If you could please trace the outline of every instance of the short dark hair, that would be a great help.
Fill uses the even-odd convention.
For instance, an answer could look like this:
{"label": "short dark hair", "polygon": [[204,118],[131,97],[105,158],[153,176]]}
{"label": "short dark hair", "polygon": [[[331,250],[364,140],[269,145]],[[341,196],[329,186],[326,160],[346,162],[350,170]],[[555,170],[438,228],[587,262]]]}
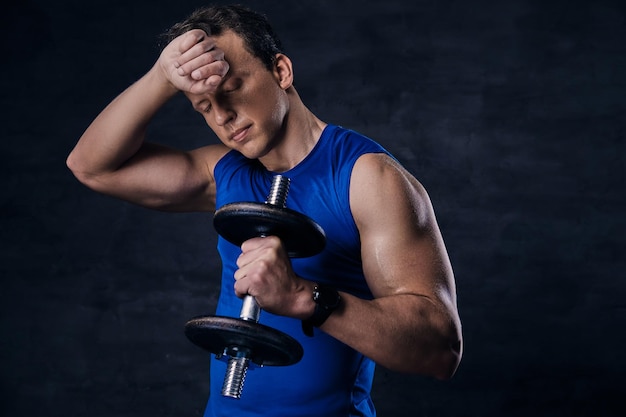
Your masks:
{"label": "short dark hair", "polygon": [[208,36],[221,34],[227,30],[231,30],[242,38],[247,49],[252,55],[260,59],[268,70],[272,70],[276,62],[276,54],[283,52],[282,44],[265,15],[259,13],[240,5],[229,5],[225,6],[210,6],[197,9],[184,20],[175,24],[162,35],[163,40],[168,43],[189,30],[200,29],[206,32]]}

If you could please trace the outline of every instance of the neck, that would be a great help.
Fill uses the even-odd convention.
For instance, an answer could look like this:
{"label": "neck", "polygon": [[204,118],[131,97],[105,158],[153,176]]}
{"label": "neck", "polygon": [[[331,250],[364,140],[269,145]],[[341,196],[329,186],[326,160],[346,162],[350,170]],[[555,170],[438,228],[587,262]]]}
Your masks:
{"label": "neck", "polygon": [[310,153],[317,143],[326,124],[316,117],[302,102],[294,89],[291,94],[289,111],[286,116],[278,139],[271,151],[258,160],[270,171],[279,173],[287,171],[293,168],[301,162]]}

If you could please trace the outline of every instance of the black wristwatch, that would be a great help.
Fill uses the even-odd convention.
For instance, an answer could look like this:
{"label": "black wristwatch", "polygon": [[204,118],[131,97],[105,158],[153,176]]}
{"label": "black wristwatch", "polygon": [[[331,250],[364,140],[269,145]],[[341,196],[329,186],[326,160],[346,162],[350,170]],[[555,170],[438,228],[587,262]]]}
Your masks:
{"label": "black wristwatch", "polygon": [[333,288],[317,284],[315,284],[312,295],[312,299],[316,304],[313,315],[307,319],[302,321],[302,329],[306,336],[313,336],[313,327],[320,327],[332,313],[334,311],[338,308],[341,302],[341,295]]}

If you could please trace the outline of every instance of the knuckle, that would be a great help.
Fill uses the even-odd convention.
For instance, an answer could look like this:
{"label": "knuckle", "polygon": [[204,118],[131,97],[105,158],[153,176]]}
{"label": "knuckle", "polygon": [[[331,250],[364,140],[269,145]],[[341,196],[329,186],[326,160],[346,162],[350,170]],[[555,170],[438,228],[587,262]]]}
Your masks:
{"label": "knuckle", "polygon": [[255,266],[255,276],[259,277],[265,275],[270,269],[270,263],[267,259],[263,258],[258,260]]}
{"label": "knuckle", "polygon": [[278,246],[280,246],[281,242],[279,238],[276,236],[268,236],[266,239],[269,247],[275,248]]}
{"label": "knuckle", "polygon": [[221,61],[217,61],[217,62],[219,73],[221,76],[225,76],[228,72],[230,68],[229,64],[225,61],[223,60],[219,60]]}
{"label": "knuckle", "polygon": [[249,250],[250,246],[251,245],[250,240],[246,240],[241,244],[240,248],[242,251],[242,255],[240,255],[240,257]]}

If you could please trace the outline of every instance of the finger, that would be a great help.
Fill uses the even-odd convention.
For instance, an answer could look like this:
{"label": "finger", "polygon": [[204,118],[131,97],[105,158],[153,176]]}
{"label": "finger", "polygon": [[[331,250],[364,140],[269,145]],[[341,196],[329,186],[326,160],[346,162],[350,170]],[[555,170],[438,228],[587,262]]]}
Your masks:
{"label": "finger", "polygon": [[253,262],[235,271],[234,275],[235,281],[234,286],[236,294],[240,297],[247,295],[255,295],[254,288],[261,285],[263,275],[266,273],[267,269],[263,262]]}
{"label": "finger", "polygon": [[245,278],[246,276],[247,278],[248,271],[248,267],[247,269],[248,264],[247,264],[240,267],[234,273],[234,279],[237,281]]}
{"label": "finger", "polygon": [[284,251],[281,240],[278,237],[272,236],[262,238],[253,238],[243,242],[241,247],[242,251],[241,255],[237,258],[237,266],[240,268],[248,267],[249,268],[256,268],[263,267],[268,270],[268,266],[274,263],[281,258]]}
{"label": "finger", "polygon": [[194,82],[189,89],[190,93],[197,94],[210,93],[215,91],[222,81],[223,77],[219,75],[212,75],[205,79],[202,79]]}
{"label": "finger", "polygon": [[227,73],[229,69],[229,66],[227,62],[222,60],[216,60],[209,63],[196,68],[191,72],[191,78],[198,81],[202,80],[206,80],[209,85],[215,86],[219,84]]}
{"label": "finger", "polygon": [[185,53],[189,50],[195,45],[204,40],[208,38],[207,34],[203,30],[199,29],[194,29],[187,32],[181,36],[181,41],[179,45],[179,51],[181,55]]}
{"label": "finger", "polygon": [[263,247],[262,244],[263,242],[261,238],[253,238],[245,241],[241,244],[241,252],[236,261],[237,267],[241,269],[253,263],[257,260],[262,256],[262,252],[258,250]]}
{"label": "finger", "polygon": [[247,295],[253,295],[249,293],[250,290],[248,284],[245,280],[236,280],[234,286],[234,290],[237,297],[241,298]]}
{"label": "finger", "polygon": [[[189,52],[200,42],[207,39],[206,33],[201,30],[192,30],[185,33],[178,38],[179,39],[175,56],[174,63],[173,63],[175,68],[179,68],[179,67],[187,62],[195,56]],[[208,47],[204,46],[205,50]],[[211,49],[210,47],[207,49]]]}
{"label": "finger", "polygon": [[220,49],[216,49],[212,43],[207,43],[203,42],[202,44],[198,44],[176,59],[178,66],[178,74],[182,76],[190,74],[195,70],[204,66],[209,65],[215,62],[224,62],[224,52]]}
{"label": "finger", "polygon": [[263,252],[258,250],[254,250],[244,253],[242,252],[236,261],[236,264],[239,269],[235,273],[235,279],[241,279],[247,276],[256,276],[259,272],[267,269],[265,265],[266,264],[266,260]]}
{"label": "finger", "polygon": [[218,75],[220,78],[225,76],[229,69],[229,64],[224,59],[223,51],[212,51],[209,53],[203,54],[187,64],[186,64],[184,69],[193,77],[191,78],[198,80],[207,78],[213,75]]}
{"label": "finger", "polygon": [[242,243],[241,248],[242,252],[247,252],[259,249],[259,248],[266,247],[280,246],[281,242],[279,238],[275,236],[268,236],[266,237],[258,237],[252,238],[247,240]]}
{"label": "finger", "polygon": [[243,253],[246,253],[256,249],[257,248],[263,244],[264,237],[256,237],[248,239],[241,244],[241,249]]}

